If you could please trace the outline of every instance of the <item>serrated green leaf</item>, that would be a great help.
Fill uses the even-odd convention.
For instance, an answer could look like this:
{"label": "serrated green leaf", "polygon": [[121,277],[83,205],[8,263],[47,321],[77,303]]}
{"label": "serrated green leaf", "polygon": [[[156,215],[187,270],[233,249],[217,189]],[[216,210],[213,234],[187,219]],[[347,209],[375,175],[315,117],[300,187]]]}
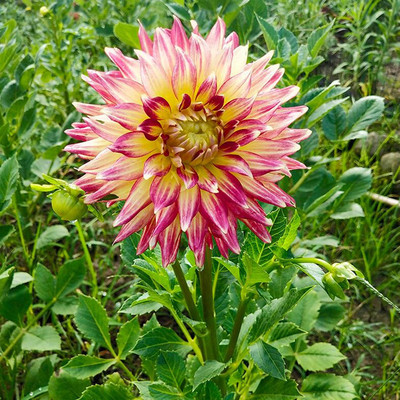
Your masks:
{"label": "serrated green leaf", "polygon": [[308,333],[301,329],[295,324],[291,322],[282,322],[277,325],[272,331],[268,338],[268,342],[276,347],[284,346],[292,343],[298,338]]}
{"label": "serrated green leaf", "polygon": [[295,354],[297,362],[302,366],[302,368],[308,371],[320,371],[325,370],[330,368],[337,363],[346,358],[336,347],[328,343],[316,343],[299,353]]}
{"label": "serrated green leaf", "polygon": [[246,285],[251,286],[258,283],[265,282],[269,282],[270,278],[269,274],[256,262],[255,262],[245,251],[242,256],[242,262],[246,272]]}
{"label": "serrated green leaf", "polygon": [[275,378],[283,380],[286,380],[285,373],[285,364],[281,354],[276,348],[266,343],[261,340],[259,340],[250,347],[250,354],[252,358],[256,364],[262,371]]}
{"label": "serrated green leaf", "polygon": [[114,364],[115,364],[115,360],[111,359],[104,359],[92,356],[83,355],[79,355],[72,358],[62,369],[66,371],[70,375],[76,378],[85,379],[89,377],[94,376],[104,371]]}
{"label": "serrated green leaf", "polygon": [[65,371],[61,370],[60,374],[51,376],[49,383],[48,388],[49,395],[52,400],[74,400],[78,399],[86,388],[90,385],[90,381],[88,378],[84,379],[79,379],[74,377],[70,375]]}
{"label": "serrated green leaf", "polygon": [[37,243],[37,249],[40,249],[45,247],[65,237],[69,236],[69,232],[65,226],[61,225],[53,225],[48,228],[40,235],[38,240]]}
{"label": "serrated green leaf", "polygon": [[191,350],[191,347],[176,334],[173,330],[163,327],[159,327],[153,329],[144,335],[138,342],[133,352],[145,358],[156,358],[161,351],[175,351],[183,357]]}
{"label": "serrated green leaf", "polygon": [[185,372],[186,372],[184,360],[178,353],[174,352],[166,352],[162,351],[158,357],[156,366],[157,374],[158,378],[168,385],[173,386],[179,390],[185,378]]}
{"label": "serrated green leaf", "polygon": [[17,187],[17,182],[19,175],[19,165],[16,156],[13,156],[2,163],[0,167],[0,214],[5,211],[7,207],[11,204],[11,199]]}
{"label": "serrated green leaf", "polygon": [[56,281],[54,277],[51,273],[46,267],[39,263],[38,263],[35,270],[34,281],[34,286],[37,296],[46,303],[51,301],[55,295],[55,287]]}
{"label": "serrated green leaf", "polygon": [[345,314],[346,310],[343,306],[338,303],[333,302],[331,303],[323,304],[320,309],[317,321],[315,327],[319,330],[328,332],[334,329],[337,325],[343,318]]}
{"label": "serrated green leaf", "polygon": [[150,395],[149,399],[160,400],[176,400],[184,398],[181,392],[180,392],[176,389],[167,385],[159,383],[154,383],[148,386],[148,390]]}
{"label": "serrated green leaf", "polygon": [[320,50],[325,42],[328,35],[333,26],[335,21],[334,20],[326,26],[321,27],[313,31],[309,37],[307,43],[308,50],[310,54],[313,58],[317,56]]}
{"label": "serrated green leaf", "polygon": [[198,368],[194,375],[194,379],[193,390],[194,390],[201,384],[208,381],[217,376],[223,371],[226,366],[227,365],[216,360],[207,360],[204,364]]}
{"label": "serrated green leaf", "polygon": [[2,299],[0,303],[0,315],[1,315],[8,320],[15,322],[17,325],[22,326],[24,316],[32,302],[32,297],[28,289],[24,284],[13,289],[10,289]]}
{"label": "serrated green leaf", "polygon": [[125,359],[128,354],[132,351],[135,346],[137,342],[141,332],[137,316],[135,318],[121,326],[118,333],[116,341],[118,346],[118,355],[120,359]]}
{"label": "serrated green leaf", "polygon": [[357,199],[367,192],[370,188],[372,184],[372,174],[370,169],[358,167],[355,167],[345,171],[339,179],[339,183],[342,184],[341,189],[344,193],[341,197],[341,202],[348,202]]}
{"label": "serrated green leaf", "polygon": [[297,236],[297,231],[300,225],[301,221],[301,220],[296,210],[295,210],[294,214],[288,224],[286,225],[285,230],[283,234],[279,239],[277,243],[277,245],[285,250],[288,250]]}
{"label": "serrated green leaf", "polygon": [[364,217],[365,215],[363,210],[361,206],[357,203],[347,203],[337,208],[334,213],[329,216],[333,219],[348,219],[353,218]]}
{"label": "serrated green leaf", "polygon": [[374,96],[370,96],[359,99],[355,102],[348,113],[347,119],[347,123],[346,132],[355,132],[366,129],[370,125],[381,117],[384,109],[384,100],[382,97]]}
{"label": "serrated green leaf", "polygon": [[284,381],[271,377],[266,378],[262,379],[258,386],[256,391],[248,398],[251,400],[295,400],[302,397],[297,389],[297,385],[294,380],[290,380]]}
{"label": "serrated green leaf", "polygon": [[272,25],[268,23],[265,19],[260,17],[256,14],[256,18],[259,25],[263,34],[264,39],[267,46],[268,50],[274,50],[276,47],[278,43],[279,38],[278,33]]}
{"label": "serrated green leaf", "polygon": [[133,400],[134,398],[132,393],[126,386],[120,385],[111,382],[104,385],[96,385],[88,387],[82,394],[79,400]]}
{"label": "serrated green leaf", "polygon": [[281,298],[272,300],[272,302],[263,307],[261,311],[257,316],[254,323],[251,328],[249,335],[250,343],[255,342],[259,337],[263,335],[277,323],[297,304],[299,300],[311,290],[310,288],[297,289],[293,288]]}
{"label": "serrated green leaf", "polygon": [[330,111],[323,119],[322,125],[323,129],[323,133],[328,140],[338,140],[344,131],[346,127],[346,114],[344,110],[341,106],[337,106]]}
{"label": "serrated green leaf", "polygon": [[59,335],[53,326],[38,326],[33,328],[32,328],[27,332],[24,335],[22,339],[21,346],[22,350],[35,351],[42,351],[61,350],[61,340]]}
{"label": "serrated green leaf", "polygon": [[56,297],[59,298],[66,295],[76,289],[82,283],[84,278],[86,274],[86,269],[83,259],[79,259],[75,260],[70,260],[63,264],[58,273],[56,279]]}
{"label": "serrated green leaf", "polygon": [[109,330],[109,323],[106,311],[100,303],[95,299],[81,294],[79,297],[79,305],[75,316],[75,320],[78,328],[84,336],[111,350],[111,346]]}
{"label": "serrated green leaf", "polygon": [[352,400],[358,397],[353,384],[348,380],[343,377],[330,374],[310,374],[303,382],[302,388],[303,400]]}
{"label": "serrated green leaf", "polygon": [[291,322],[295,323],[298,327],[308,332],[310,332],[314,326],[318,317],[321,304],[320,302],[318,293],[315,290],[308,293],[301,299],[297,303],[291,312],[287,315],[287,319]]}
{"label": "serrated green leaf", "polygon": [[218,387],[214,382],[210,381],[208,381],[201,385],[200,385],[195,394],[195,399],[198,400],[222,400],[221,392],[220,391]]}

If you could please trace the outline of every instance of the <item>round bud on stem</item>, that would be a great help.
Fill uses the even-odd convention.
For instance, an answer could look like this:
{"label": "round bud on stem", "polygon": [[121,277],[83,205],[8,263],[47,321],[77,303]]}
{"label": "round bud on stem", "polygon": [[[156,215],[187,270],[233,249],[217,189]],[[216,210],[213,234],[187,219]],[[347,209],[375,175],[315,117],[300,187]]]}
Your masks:
{"label": "round bud on stem", "polygon": [[79,219],[83,217],[87,211],[87,205],[83,202],[82,198],[77,197],[65,190],[57,190],[52,196],[52,207],[55,213],[59,216],[64,220],[71,221]]}

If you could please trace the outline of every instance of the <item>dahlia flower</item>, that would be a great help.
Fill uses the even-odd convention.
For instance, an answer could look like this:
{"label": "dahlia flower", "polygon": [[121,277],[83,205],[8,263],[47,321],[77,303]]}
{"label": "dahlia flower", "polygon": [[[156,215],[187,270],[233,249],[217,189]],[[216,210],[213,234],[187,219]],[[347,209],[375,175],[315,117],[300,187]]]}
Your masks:
{"label": "dahlia flower", "polygon": [[284,74],[277,64],[266,68],[273,51],[256,61],[247,64],[248,46],[239,45],[238,35],[234,32],[225,38],[226,27],[222,19],[218,20],[205,39],[200,35],[197,24],[192,20],[192,34],[188,37],[179,19],[175,18],[172,29],[157,28],[152,41],[141,25],[139,32],[141,50],[135,50],[137,60],[126,56],[117,48],[106,48],[105,52],[119,69],[108,72],[88,71],[88,76],[82,76],[102,97],[105,103],[101,105],[74,103],[77,110],[88,116],[65,132],[82,143],[67,145],[65,150],[90,160],[79,169],[85,174],[75,182],[86,194],[86,204],[105,200],[110,205],[121,200],[125,202],[113,224],[122,227],[115,241],[120,241],[143,228],[137,250],[138,254],[160,243],[163,266],[172,263],[176,257],[182,233],[187,235],[189,247],[194,252],[198,266],[203,264],[206,246],[213,247],[213,238],[222,255],[228,258],[228,250],[239,254],[240,248],[236,234],[238,220],[243,221],[264,243],[271,240],[267,227],[273,223],[267,217],[259,201],[280,207],[293,206],[294,200],[278,186],[277,182],[294,169],[304,168],[303,164],[288,157],[300,149],[299,142],[309,136],[310,130],[287,128],[290,124],[306,112],[306,106],[282,107],[283,103],[296,96],[299,87],[274,88]]}

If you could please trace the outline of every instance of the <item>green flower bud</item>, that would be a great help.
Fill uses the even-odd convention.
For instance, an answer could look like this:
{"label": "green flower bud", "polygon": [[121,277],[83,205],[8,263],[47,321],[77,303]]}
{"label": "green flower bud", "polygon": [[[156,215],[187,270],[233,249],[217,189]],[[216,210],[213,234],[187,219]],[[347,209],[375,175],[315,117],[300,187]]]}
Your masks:
{"label": "green flower bud", "polygon": [[57,190],[52,196],[52,207],[55,213],[59,216],[64,220],[71,221],[79,219],[83,217],[87,211],[87,205],[83,203],[83,200],[64,190]]}
{"label": "green flower bud", "polygon": [[329,273],[326,273],[322,279],[323,284],[326,291],[331,298],[332,300],[336,297],[337,297],[344,300],[346,298],[342,288],[340,284],[336,281],[332,273],[328,272]]}
{"label": "green flower bud", "polygon": [[358,277],[363,277],[362,273],[356,269],[353,265],[348,262],[344,262],[342,263],[336,263],[332,265],[334,269],[333,274],[336,280],[336,281],[340,282],[342,280],[349,280],[354,279]]}

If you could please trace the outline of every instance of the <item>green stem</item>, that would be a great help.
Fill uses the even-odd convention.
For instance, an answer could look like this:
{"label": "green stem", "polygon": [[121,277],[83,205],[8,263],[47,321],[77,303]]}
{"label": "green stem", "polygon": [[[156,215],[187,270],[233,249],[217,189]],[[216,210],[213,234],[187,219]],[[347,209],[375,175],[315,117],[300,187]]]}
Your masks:
{"label": "green stem", "polygon": [[0,358],[0,364],[3,360],[18,342],[26,332],[27,331],[49,310],[54,304],[57,300],[57,298],[53,298],[32,320],[28,323],[26,327],[20,329],[20,331],[18,334],[1,355]]}
{"label": "green stem", "polygon": [[236,347],[240,331],[244,318],[247,306],[252,296],[246,296],[246,295],[241,298],[235,319],[233,328],[228,346],[226,352],[224,360],[225,363],[229,361],[233,355]]}
{"label": "green stem", "polygon": [[91,258],[87,245],[80,220],[77,220],[75,223],[76,229],[77,227],[79,237],[83,248],[85,258],[91,275],[93,294],[92,292],[92,296],[96,298],[97,296],[98,290],[97,277],[95,269],[93,264]]}
{"label": "green stem", "polygon": [[[199,312],[195,304],[190,290],[187,284],[185,277],[178,261],[176,260],[172,265],[173,269],[179,285],[181,289],[191,319],[198,321],[201,321],[201,317]],[[204,359],[206,357],[205,348],[204,337],[198,337],[199,345],[202,354]]]}
{"label": "green stem", "polygon": [[203,311],[204,319],[206,323],[208,331],[206,337],[208,341],[208,345],[206,351],[207,355],[207,359],[220,360],[218,348],[214,303],[212,279],[212,266],[211,249],[206,248],[205,262],[204,265],[203,270],[199,271],[200,283],[202,298]]}
{"label": "green stem", "polygon": [[14,194],[12,199],[13,205],[15,211],[15,215],[19,234],[23,251],[24,257],[29,267],[30,263],[30,259],[26,244],[24,237],[23,232],[21,221],[19,215],[19,211],[18,209],[16,195]]}
{"label": "green stem", "polygon": [[331,273],[333,269],[332,265],[325,261],[317,258],[300,258],[284,259],[280,259],[279,257],[279,261],[283,263],[300,263],[298,264],[305,263],[313,263],[321,266],[325,268]]}

